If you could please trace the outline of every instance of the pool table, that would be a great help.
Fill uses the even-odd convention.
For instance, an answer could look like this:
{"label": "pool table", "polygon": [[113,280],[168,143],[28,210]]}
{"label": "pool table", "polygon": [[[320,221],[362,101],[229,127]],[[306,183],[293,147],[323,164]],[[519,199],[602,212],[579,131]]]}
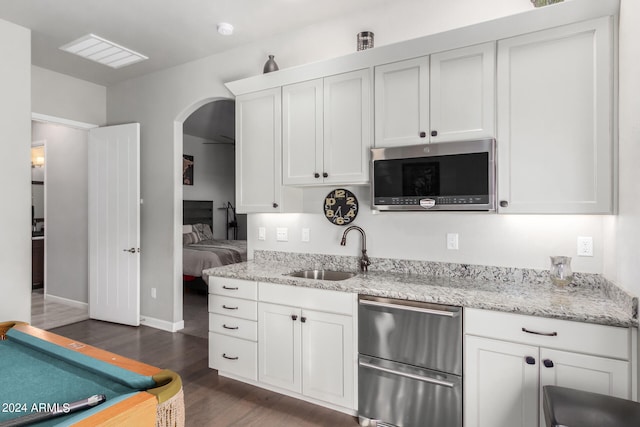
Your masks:
{"label": "pool table", "polygon": [[34,425],[43,427],[60,425],[87,426],[184,426],[184,406],[181,379],[176,373],[139,362],[18,322],[5,322],[0,324],[0,426],[16,422],[19,418],[47,412],[54,408],[64,408],[65,403],[80,401],[94,395],[106,395],[106,401],[94,407],[80,411],[61,415],[46,421],[41,421]]}

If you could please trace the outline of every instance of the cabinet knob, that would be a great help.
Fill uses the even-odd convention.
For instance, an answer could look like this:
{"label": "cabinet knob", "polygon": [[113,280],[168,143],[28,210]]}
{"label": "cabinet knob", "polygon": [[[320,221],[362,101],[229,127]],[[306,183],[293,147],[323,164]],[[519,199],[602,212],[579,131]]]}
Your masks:
{"label": "cabinet knob", "polygon": [[534,357],[530,356],[526,356],[525,359],[526,363],[530,365],[535,365],[536,362]]}
{"label": "cabinet knob", "polygon": [[438,135],[438,134],[437,130],[432,130],[431,132],[431,136],[434,137]]}
{"label": "cabinet knob", "polygon": [[320,174],[316,172],[315,174],[314,172],[314,177],[317,178],[321,177],[320,176]]}
{"label": "cabinet knob", "polygon": [[499,203],[500,207],[506,208],[507,206],[508,208],[509,202],[505,200],[501,200]]}
{"label": "cabinet knob", "polygon": [[291,319],[294,321],[296,321],[298,317],[297,315],[291,315]]}
{"label": "cabinet knob", "polygon": [[277,208],[278,206],[278,204],[274,202],[272,206],[274,207],[272,208]]}
{"label": "cabinet knob", "polygon": [[426,136],[426,132],[423,131],[419,133],[420,138],[425,138]]}
{"label": "cabinet knob", "polygon": [[324,172],[323,172],[322,176],[325,178],[329,177],[328,176],[328,173]]}
{"label": "cabinet knob", "polygon": [[305,323],[307,319],[306,317],[302,316],[300,320],[302,323]]}
{"label": "cabinet knob", "polygon": [[544,359],[543,362],[543,363],[546,368],[550,368],[554,367],[554,364],[552,360],[548,359]]}

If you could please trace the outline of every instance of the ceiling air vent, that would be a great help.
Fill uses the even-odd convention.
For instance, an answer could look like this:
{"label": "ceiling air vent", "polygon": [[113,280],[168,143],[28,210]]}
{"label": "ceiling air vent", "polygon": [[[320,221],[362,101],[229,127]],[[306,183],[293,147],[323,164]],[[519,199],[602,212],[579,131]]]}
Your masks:
{"label": "ceiling air vent", "polygon": [[116,69],[148,59],[148,57],[107,40],[93,34],[89,34],[65,45],[60,47],[60,49]]}

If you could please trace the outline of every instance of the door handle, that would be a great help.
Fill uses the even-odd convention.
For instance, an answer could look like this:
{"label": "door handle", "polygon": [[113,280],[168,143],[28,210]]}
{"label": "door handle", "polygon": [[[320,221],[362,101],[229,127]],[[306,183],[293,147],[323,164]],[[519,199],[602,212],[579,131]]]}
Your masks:
{"label": "door handle", "polygon": [[[136,253],[136,249],[135,248],[131,248],[129,249],[125,249],[122,251],[132,253]],[[140,251],[138,247],[137,252],[139,252]]]}

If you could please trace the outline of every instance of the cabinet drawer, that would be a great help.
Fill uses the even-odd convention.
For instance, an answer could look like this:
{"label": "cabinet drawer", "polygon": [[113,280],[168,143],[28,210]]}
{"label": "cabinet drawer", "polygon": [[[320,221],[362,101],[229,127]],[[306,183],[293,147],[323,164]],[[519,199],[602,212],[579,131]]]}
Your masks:
{"label": "cabinet drawer", "polygon": [[220,295],[255,300],[257,299],[257,282],[238,279],[215,277],[209,277],[209,292]]}
{"label": "cabinet drawer", "polygon": [[354,308],[357,295],[349,293],[322,289],[309,288],[269,283],[260,283],[259,287],[259,300],[276,304],[284,305],[288,305],[301,308],[348,315],[353,315]]}
{"label": "cabinet drawer", "polygon": [[477,309],[465,309],[464,316],[466,334],[481,336],[531,345],[628,360],[630,352],[630,332],[628,328],[616,327],[516,314]]}
{"label": "cabinet drawer", "polygon": [[237,338],[227,336],[211,332],[209,332],[209,367],[224,372],[237,375],[252,380],[257,381],[257,343]]}
{"label": "cabinet drawer", "polygon": [[209,305],[209,312],[252,320],[257,320],[257,302],[253,301],[210,294],[208,303]]}
{"label": "cabinet drawer", "polygon": [[254,341],[257,341],[257,322],[255,321],[217,314],[213,313],[209,313],[209,331]]}

